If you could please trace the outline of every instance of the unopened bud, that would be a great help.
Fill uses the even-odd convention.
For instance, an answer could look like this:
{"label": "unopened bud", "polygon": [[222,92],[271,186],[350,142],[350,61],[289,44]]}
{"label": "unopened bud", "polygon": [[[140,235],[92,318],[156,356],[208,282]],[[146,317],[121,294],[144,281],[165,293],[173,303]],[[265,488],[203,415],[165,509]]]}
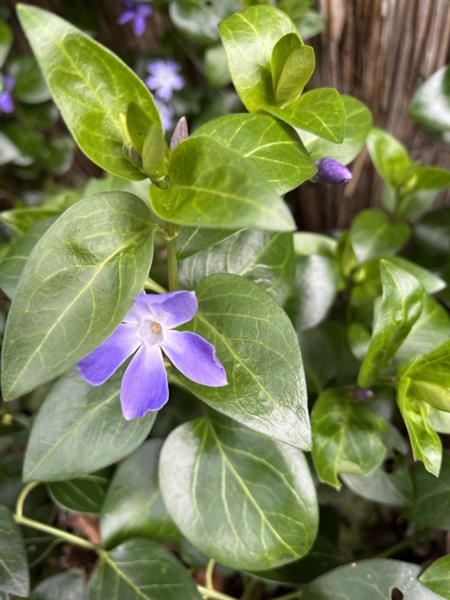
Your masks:
{"label": "unopened bud", "polygon": [[178,121],[173,132],[170,142],[170,150],[173,150],[179,143],[188,138],[189,134],[188,126],[187,122],[186,117],[182,116]]}
{"label": "unopened bud", "polygon": [[344,165],[338,161],[331,158],[322,158],[315,163],[318,169],[318,172],[313,179],[316,181],[332,184],[347,183],[352,179],[351,171]]}

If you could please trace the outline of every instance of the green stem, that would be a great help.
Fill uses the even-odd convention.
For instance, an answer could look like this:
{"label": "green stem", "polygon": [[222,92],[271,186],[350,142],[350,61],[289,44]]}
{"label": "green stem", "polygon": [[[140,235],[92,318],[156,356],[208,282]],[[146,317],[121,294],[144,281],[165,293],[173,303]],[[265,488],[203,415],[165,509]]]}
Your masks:
{"label": "green stem", "polygon": [[176,225],[169,223],[166,226],[166,238],[167,252],[168,274],[169,291],[176,291],[177,287],[177,269],[176,246]]}
{"label": "green stem", "polygon": [[390,557],[407,548],[415,542],[428,537],[429,533],[428,531],[422,531],[410,537],[404,539],[393,545],[389,547],[385,550],[377,555],[376,558],[386,558]]}
{"label": "green stem", "polygon": [[61,530],[48,525],[17,514],[14,517],[17,524],[29,527],[49,534],[66,542],[82,548],[94,551],[98,551],[99,547],[91,542],[73,534]]}
{"label": "green stem", "polygon": [[277,597],[273,600],[300,600],[302,597],[302,592],[299,590],[295,591],[297,592],[292,592],[282,596]]}
{"label": "green stem", "polygon": [[207,566],[205,576],[207,590],[214,590],[213,575],[214,569],[216,562],[214,559],[210,559]]}
{"label": "green stem", "polygon": [[[254,599],[254,595],[255,589],[258,584],[258,580],[254,578],[249,578],[245,587],[244,592],[241,598],[241,600],[252,600]],[[259,598],[259,593],[258,596]]]}
{"label": "green stem", "polygon": [[147,278],[147,279],[144,285],[145,289],[146,289],[162,294],[167,292],[167,290],[162,286],[151,278]]}
{"label": "green stem", "polygon": [[210,590],[205,587],[198,585],[197,584],[197,588],[199,592],[203,597],[204,599],[223,600],[236,600],[236,599],[226,594],[224,594],[215,590]]}
{"label": "green stem", "polygon": [[16,509],[15,511],[18,518],[23,516],[24,507],[26,499],[30,492],[41,483],[37,481],[32,481],[25,486],[19,495],[16,505]]}

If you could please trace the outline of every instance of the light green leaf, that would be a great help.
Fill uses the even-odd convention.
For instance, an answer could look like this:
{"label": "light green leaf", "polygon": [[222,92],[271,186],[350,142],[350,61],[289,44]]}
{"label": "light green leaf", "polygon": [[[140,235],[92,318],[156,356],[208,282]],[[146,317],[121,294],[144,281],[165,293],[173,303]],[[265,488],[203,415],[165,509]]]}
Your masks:
{"label": "light green leaf", "polygon": [[83,571],[70,570],[59,574],[49,577],[40,583],[33,591],[29,600],[84,600],[86,597],[86,580]]}
{"label": "light green leaf", "polygon": [[177,381],[213,408],[249,427],[276,439],[303,449],[309,449],[311,442],[306,390],[300,353],[296,334],[286,314],[272,297],[256,284],[236,275],[216,274],[203,279],[196,289],[200,308],[194,320],[189,327],[210,341],[215,347],[228,376],[228,386],[213,388],[198,385],[177,374]]}
{"label": "light green leaf", "polygon": [[351,242],[354,250],[359,262],[363,262],[368,259],[386,254],[393,254],[402,248],[409,238],[411,233],[409,225],[403,222],[391,223],[387,215],[383,211],[371,209],[360,211],[351,224],[349,232]]}
{"label": "light green leaf", "polygon": [[399,256],[386,256],[382,259],[388,262],[403,270],[408,272],[418,280],[424,288],[427,294],[434,294],[442,290],[446,287],[446,283],[441,277],[411,261]]}
{"label": "light green leaf", "polygon": [[371,336],[371,332],[362,324],[358,322],[352,322],[348,328],[348,340],[352,353],[358,361],[362,362],[367,353],[370,344]]}
{"label": "light green leaf", "polygon": [[181,260],[192,256],[217,244],[225,239],[230,237],[238,233],[230,230],[196,228],[182,227],[176,239],[177,251],[177,258]]}
{"label": "light green leaf", "polygon": [[153,226],[148,209],[141,200],[126,192],[111,192],[88,197],[78,202],[64,213],[47,231],[35,246],[24,268],[7,321],[3,350],[2,390],[5,399],[12,400],[59,375],[75,364],[99,344],[115,329],[131,306],[133,297],[142,289],[150,268],[153,251]]}
{"label": "light green leaf", "polygon": [[170,188],[166,190],[152,186],[150,190],[152,208],[159,217],[170,222],[193,226],[239,229],[245,227],[279,231],[295,229],[294,221],[287,207],[253,164],[225,145],[206,136],[198,136],[190,138],[179,144],[171,154],[169,173]]}
{"label": "light green leaf", "polygon": [[123,372],[119,371],[102,386],[93,387],[83,381],[77,372],[70,372],[54,384],[34,421],[25,456],[24,471],[24,480],[59,481],[77,478],[94,472],[119,460],[134,451],[148,435],[155,418],[155,413],[150,413],[142,419],[127,421],[122,416],[119,398],[120,390],[120,382]]}
{"label": "light green leaf", "polygon": [[430,405],[417,399],[411,394],[409,389],[411,381],[409,378],[403,378],[400,382],[397,393],[398,395],[397,402],[408,432],[415,460],[423,462],[426,469],[436,477],[439,476],[442,458],[442,443],[438,435],[431,427],[429,423]]}
{"label": "light green leaf", "polygon": [[99,513],[106,494],[106,490],[109,484],[109,480],[105,473],[99,473],[86,475],[81,478],[77,479],[62,481],[56,481],[48,485],[48,489],[54,501],[66,509],[70,511],[85,513]]}
{"label": "light green leaf", "polygon": [[362,474],[367,474],[373,471],[384,459],[386,452],[381,435],[386,428],[386,423],[366,406],[354,400],[351,394],[335,388],[331,388],[322,393],[314,404],[311,416],[312,421],[313,441],[312,457],[320,480],[339,489],[341,484],[338,478],[339,473]]}
{"label": "light green leaf", "polygon": [[309,91],[304,94],[294,102],[282,108],[269,105],[263,107],[265,111],[294,127],[310,132],[319,137],[337,143],[344,142],[345,112],[342,98],[334,88],[318,88]]}
{"label": "light green leaf", "polygon": [[445,142],[450,142],[450,66],[444,66],[437,71],[430,77],[417,89],[410,106],[409,111],[410,116],[418,123],[426,129],[432,132],[440,135]]}
{"label": "light green leaf", "polygon": [[305,459],[299,450],[242,427],[230,420],[209,411],[207,416],[182,425],[169,435],[163,447],[160,462],[160,485],[165,502],[175,522],[185,536],[204,553],[226,565],[240,569],[263,570],[296,560],[308,552],[316,536],[318,515],[314,485]]}
{"label": "light green leaf", "polygon": [[404,184],[405,193],[412,194],[422,190],[435,190],[445,189],[450,187],[450,171],[446,169],[436,167],[424,166],[416,166],[412,167]]}
{"label": "light green leaf", "polygon": [[213,87],[222,87],[227,85],[231,82],[231,77],[228,66],[225,50],[222,44],[217,44],[219,45],[210,47],[205,51],[204,60],[205,75],[209,85]]}
{"label": "light green leaf", "polygon": [[450,434],[450,414],[449,412],[437,410],[430,406],[429,417],[429,422],[433,430],[440,433]]}
{"label": "light green leaf", "polygon": [[255,112],[274,102],[271,66],[271,57],[274,46],[283,36],[289,33],[297,33],[296,27],[285,13],[272,6],[260,5],[253,6],[242,12],[231,15],[219,24],[219,32],[227,54],[229,67],[233,83],[243,103],[249,112]]}
{"label": "light green leaf", "polygon": [[413,472],[414,502],[412,510],[407,513],[408,517],[422,528],[428,528],[439,529],[450,531],[450,455],[447,451],[443,456],[441,471],[438,478],[426,472],[425,469],[418,467]]}
{"label": "light green leaf", "polygon": [[0,504],[0,592],[4,592],[7,594],[13,594],[22,597],[28,596],[29,588],[29,579],[27,559],[25,548],[20,529],[16,524],[9,510],[4,506]]}
{"label": "light green leaf", "polygon": [[14,92],[14,97],[21,102],[32,105],[39,104],[47,101],[52,97],[34,56],[30,55],[21,55],[13,59],[9,66],[10,73],[14,76],[15,81]]}
{"label": "light green leaf", "polygon": [[274,233],[259,231],[240,231],[211,247],[179,262],[179,281],[181,287],[192,289],[202,278],[215,273],[229,273],[243,276],[248,278],[262,286],[283,304],[290,292],[294,282],[295,266],[295,258],[293,249],[292,234],[288,233]]}
{"label": "light green leaf", "polygon": [[313,134],[306,131],[298,131],[300,137],[313,160],[317,160],[324,157],[330,157],[346,165],[354,160],[363,147],[368,134],[372,125],[372,115],[367,106],[352,96],[342,95],[341,97],[343,102],[345,115],[344,135],[341,143],[337,144],[318,137]]}
{"label": "light green leaf", "polygon": [[395,187],[400,187],[404,182],[408,174],[411,164],[408,153],[405,147],[392,136],[386,132],[377,128],[373,128],[370,132],[367,141],[367,147],[375,168],[381,177],[390,183]]}
{"label": "light green leaf", "polygon": [[165,506],[159,489],[158,474],[158,461],[162,442],[158,440],[151,440],[146,443],[119,465],[110,486],[101,511],[100,521],[102,541],[106,547],[113,547],[125,539],[135,537],[147,537],[164,542],[178,538],[179,534],[170,517]]}
{"label": "light green leaf", "polygon": [[337,248],[337,244],[336,240],[328,236],[310,232],[295,232],[293,236],[294,238],[294,245],[295,253],[300,256],[320,255],[334,257],[336,254]]}
{"label": "light green leaf", "polygon": [[275,95],[275,104],[280,107],[290,104],[298,98],[314,72],[315,66],[315,59],[313,47],[304,45],[297,33],[289,33],[281,38],[274,46],[271,57],[271,67],[274,93]]}
{"label": "light green leaf", "polygon": [[53,97],[68,127],[79,146],[91,160],[107,171],[127,179],[142,179],[146,177],[123,154],[124,133],[120,118],[121,114],[126,115],[129,103],[134,102],[146,113],[151,121],[160,125],[160,117],[149,91],[145,85],[121,60],[91,38],[61,18],[35,6],[19,4],[17,9],[20,21],[39,63]]}
{"label": "light green leaf", "polygon": [[201,600],[193,580],[181,564],[168,550],[149,539],[133,539],[123,543],[110,552],[102,551],[100,564],[91,579],[89,585],[88,596],[89,600],[96,600],[110,598],[120,598],[120,600],[191,600]]}
{"label": "light green leaf", "polygon": [[2,67],[8,55],[11,45],[12,45],[13,37],[11,29],[7,22],[3,20],[0,20],[0,68]]}
{"label": "light green leaf", "polygon": [[388,261],[382,260],[380,264],[380,269],[383,293],[376,317],[371,340],[367,353],[363,361],[358,377],[358,386],[367,387],[376,382],[379,372],[389,366],[389,362],[410,332],[412,327],[419,317],[422,311],[425,295],[424,290],[418,280],[407,272]]}
{"label": "light green leaf", "polygon": [[289,127],[268,115],[255,113],[251,114],[235,114],[217,118],[200,127],[193,135],[209,136],[215,140],[219,141],[238,153],[241,157],[249,159],[278,193],[283,194],[297,187],[306,180],[314,176],[317,169],[298,137]]}
{"label": "light green leaf", "polygon": [[420,584],[417,578],[420,572],[419,565],[388,559],[369,559],[342,566],[321,576],[303,588],[302,595],[307,600],[352,600],[360,599],[369,600],[393,600],[392,590],[396,589],[401,593],[404,600],[442,600],[437,595]]}
{"label": "light green leaf", "polygon": [[229,14],[240,10],[240,6],[238,0],[220,0],[220,2],[211,2],[208,0],[171,0],[169,7],[169,12],[171,20],[177,29],[179,29],[182,33],[196,42],[202,44],[207,44],[216,41],[219,36],[217,28],[219,23]]}
{"label": "light green leaf", "polygon": [[421,583],[434,592],[447,600],[450,600],[450,554],[445,555],[432,563],[422,574],[419,579]]}

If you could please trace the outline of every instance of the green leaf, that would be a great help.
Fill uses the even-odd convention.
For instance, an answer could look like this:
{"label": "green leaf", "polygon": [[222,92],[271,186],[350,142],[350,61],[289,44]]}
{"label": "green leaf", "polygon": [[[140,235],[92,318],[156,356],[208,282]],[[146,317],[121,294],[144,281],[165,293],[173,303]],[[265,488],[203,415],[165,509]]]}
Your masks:
{"label": "green leaf", "polygon": [[13,41],[13,37],[11,29],[7,22],[3,20],[0,20],[0,68],[2,67],[7,57]]}
{"label": "green leaf", "polygon": [[408,393],[412,395],[418,402],[427,402],[436,409],[450,412],[450,338],[435,350],[417,357],[403,367],[399,373],[402,378],[410,380],[408,389]]}
{"label": "green leaf", "polygon": [[424,288],[427,294],[434,294],[442,290],[446,287],[446,282],[441,278],[424,268],[400,256],[390,256],[383,259],[391,263],[414,276],[421,284]]}
{"label": "green leaf", "polygon": [[86,582],[84,572],[75,570],[70,570],[50,577],[41,582],[33,591],[29,600],[84,600],[86,597]]}
{"label": "green leaf", "polygon": [[101,598],[120,598],[120,600],[178,600],[202,600],[193,580],[184,568],[168,550],[151,540],[141,539],[134,539],[125,542],[110,552],[102,551],[100,563],[90,581],[88,596],[89,600],[97,600]]}
{"label": "green leaf", "polygon": [[95,473],[97,474],[87,475],[78,479],[54,482],[48,485],[48,488],[53,500],[68,510],[76,512],[87,513],[99,513],[104,500],[109,482],[108,477],[103,473]]}
{"label": "green leaf", "polygon": [[443,457],[441,470],[439,478],[429,474],[422,468],[416,468],[413,472],[414,502],[412,510],[406,515],[422,528],[428,528],[439,529],[450,531],[450,455],[447,451]]}
{"label": "green leaf", "polygon": [[380,371],[389,366],[389,362],[410,332],[412,327],[419,317],[422,310],[425,296],[424,290],[418,280],[407,272],[383,259],[380,263],[380,269],[383,292],[381,302],[378,308],[371,340],[367,353],[362,363],[358,378],[358,386],[367,387],[375,383]]}
{"label": "green leaf", "polygon": [[271,67],[276,106],[282,107],[291,103],[299,97],[314,72],[315,66],[315,59],[313,47],[304,45],[297,33],[289,33],[281,38],[274,46],[271,57]]}
{"label": "green leaf", "polygon": [[134,102],[146,113],[151,121],[160,125],[160,117],[151,95],[144,83],[115,55],[72,25],[55,15],[34,6],[19,4],[17,9],[20,21],[39,63],[53,97],[68,127],[79,146],[91,160],[107,171],[127,179],[142,179],[146,177],[123,155],[124,132],[120,119],[121,114],[126,115],[129,103]]}
{"label": "green leaf", "polygon": [[442,557],[432,563],[421,575],[419,581],[434,592],[447,600],[450,600],[450,554]]}
{"label": "green leaf", "polygon": [[21,102],[33,105],[48,101],[51,97],[50,92],[42,75],[38,65],[35,59],[32,55],[23,55],[14,58],[11,62],[9,68],[11,75],[15,77],[14,97]]}
{"label": "green leaf", "polygon": [[392,136],[381,129],[373,128],[370,132],[367,141],[367,147],[375,168],[381,177],[390,183],[395,187],[400,187],[407,177],[411,164],[408,153],[405,147]]}
{"label": "green leaf", "polygon": [[386,428],[386,423],[366,406],[354,400],[351,394],[335,388],[327,390],[321,394],[314,404],[311,416],[312,421],[313,441],[312,457],[320,480],[339,489],[341,485],[337,475],[341,473],[360,474],[367,474],[373,471],[384,459],[386,452],[381,435]]}
{"label": "green leaf", "polygon": [[356,216],[351,225],[349,232],[351,242],[354,250],[359,262],[363,262],[367,259],[397,252],[409,239],[411,232],[409,225],[403,222],[391,223],[387,215],[382,211],[373,209],[369,209],[361,212]]}
{"label": "green leaf", "polygon": [[8,247],[8,249],[0,264],[0,287],[9,298],[13,298],[23,270],[30,254],[37,243],[56,218],[45,218],[34,222],[26,232],[12,240]]}
{"label": "green leaf", "polygon": [[100,521],[102,541],[106,547],[113,547],[125,539],[135,537],[147,537],[164,542],[178,538],[179,534],[168,513],[161,496],[158,479],[158,461],[162,442],[156,439],[147,442],[128,458],[118,467],[110,486],[101,511]]}
{"label": "green leaf", "polygon": [[219,88],[228,85],[231,80],[230,72],[229,72],[225,50],[222,44],[218,44],[217,46],[212,46],[205,51],[204,60],[205,75],[208,83],[210,86]]}
{"label": "green leaf", "polygon": [[210,229],[182,227],[176,239],[177,251],[177,258],[181,260],[192,256],[217,244],[225,239],[235,235],[236,232],[230,230]]}
{"label": "green leaf", "polygon": [[274,233],[259,231],[240,231],[220,242],[179,262],[179,280],[180,286],[190,289],[194,288],[203,277],[216,273],[227,273],[244,276],[261,285],[276,298],[282,304],[290,293],[294,280],[295,268],[295,259],[291,233]]}
{"label": "green leaf", "polygon": [[414,460],[423,462],[426,469],[436,477],[438,477],[440,472],[442,457],[442,443],[438,435],[431,427],[429,421],[430,405],[419,400],[412,395],[409,389],[411,381],[409,378],[405,378],[400,381],[398,389],[398,397],[397,402],[408,432],[412,448]]}
{"label": "green leaf", "polygon": [[409,108],[409,114],[414,120],[426,129],[441,136],[444,142],[450,142],[450,66],[444,66],[427,79],[416,91]]}
{"label": "green leaf", "polygon": [[153,250],[153,226],[148,209],[141,200],[125,192],[111,192],[88,197],[78,202],[64,213],[42,237],[34,248],[23,271],[8,318],[3,348],[2,390],[5,400],[12,400],[59,375],[75,364],[105,339],[117,326],[132,304],[132,299],[142,288],[149,271]]}
{"label": "green leaf", "polygon": [[0,504],[0,529],[1,533],[0,540],[0,591],[9,594],[13,594],[22,597],[28,596],[29,588],[29,579],[27,559],[25,548],[20,529],[16,524],[9,510],[4,506]]}
{"label": "green leaf", "polygon": [[219,36],[217,28],[219,23],[228,15],[241,9],[237,0],[222,0],[219,2],[211,2],[207,0],[171,0],[169,7],[169,12],[171,20],[177,29],[179,29],[182,33],[196,42],[202,44],[208,44],[217,40]]}
{"label": "green leaf", "polygon": [[421,166],[412,167],[404,184],[405,193],[411,194],[423,190],[438,190],[445,189],[450,187],[450,172],[449,170],[437,167]]}
{"label": "green leaf", "polygon": [[342,142],[338,144],[325,140],[306,131],[300,131],[298,132],[308,152],[313,160],[317,160],[324,157],[329,157],[339,161],[343,164],[347,164],[354,160],[363,147],[368,134],[372,125],[372,115],[367,106],[352,96],[342,95],[345,117],[344,134]]}
{"label": "green leaf", "polygon": [[318,514],[314,485],[305,459],[299,450],[242,427],[230,420],[209,411],[207,416],[182,425],[170,434],[162,449],[160,463],[160,486],[168,509],[178,527],[187,538],[206,555],[237,569],[263,570],[294,561],[307,553],[313,543],[317,529]]}
{"label": "green leaf", "polygon": [[197,130],[194,135],[208,136],[221,142],[244,158],[248,158],[278,193],[283,194],[297,187],[306,180],[314,176],[317,169],[298,137],[289,127],[268,115],[253,113],[255,114],[236,114],[223,116],[208,122]]}
{"label": "green leaf", "polygon": [[227,54],[229,68],[234,86],[242,101],[249,112],[256,112],[268,105],[274,104],[271,65],[271,58],[274,45],[285,35],[291,33],[297,33],[296,27],[286,14],[272,6],[261,5],[253,6],[242,12],[231,15],[219,24],[219,32]]}
{"label": "green leaf", "polygon": [[336,90],[332,88],[318,88],[309,91],[304,94],[294,102],[282,108],[269,105],[263,107],[265,111],[294,127],[305,130],[319,137],[337,143],[344,142],[345,113],[343,99]]}
{"label": "green leaf", "polygon": [[26,452],[24,466],[24,480],[59,481],[78,478],[94,472],[119,460],[134,451],[148,435],[155,418],[155,413],[150,413],[142,419],[127,421],[122,416],[119,399],[122,371],[118,372],[104,384],[98,387],[93,387],[81,379],[76,371],[69,373],[54,384],[34,421]]}
{"label": "green leaf", "polygon": [[260,172],[252,163],[222,143],[204,135],[190,138],[179,144],[171,154],[169,173],[170,188],[166,190],[151,185],[150,193],[153,211],[162,219],[183,225],[237,229],[245,227],[281,231],[294,229],[295,225],[289,210],[269,184],[263,178]]}
{"label": "green leaf", "polygon": [[450,413],[445,411],[441,411],[430,407],[429,418],[429,422],[433,430],[440,433],[450,434]]}
{"label": "green leaf", "polygon": [[[321,576],[303,588],[302,593],[307,600],[352,600],[360,599],[369,600],[392,600],[397,597],[406,600],[439,600],[439,597],[420,584],[417,579],[420,572],[420,566],[396,560],[382,559],[369,559],[342,566]],[[397,589],[400,594],[393,596],[393,589]]]}
{"label": "green leaf", "polygon": [[300,256],[320,255],[334,257],[336,254],[337,248],[337,244],[336,240],[328,236],[310,232],[296,232],[293,234],[294,240],[294,249],[296,254]]}
{"label": "green leaf", "polygon": [[216,274],[203,279],[196,289],[200,309],[189,327],[213,343],[228,376],[228,385],[218,388],[211,388],[196,384],[177,374],[177,379],[189,390],[213,408],[247,426],[271,437],[303,449],[309,449],[311,442],[306,390],[300,353],[296,334],[286,314],[272,297],[256,284],[236,275]]}

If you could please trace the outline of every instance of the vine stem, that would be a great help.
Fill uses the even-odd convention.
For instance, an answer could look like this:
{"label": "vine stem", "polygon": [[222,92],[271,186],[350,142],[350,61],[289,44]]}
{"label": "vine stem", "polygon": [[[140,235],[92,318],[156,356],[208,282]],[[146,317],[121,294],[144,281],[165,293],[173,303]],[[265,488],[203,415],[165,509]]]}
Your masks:
{"label": "vine stem", "polygon": [[177,287],[177,268],[176,245],[176,225],[167,222],[166,227],[166,239],[167,253],[168,275],[169,291],[176,291]]}
{"label": "vine stem", "polygon": [[26,499],[30,492],[38,486],[40,482],[36,481],[32,481],[25,486],[22,490],[17,500],[16,507],[16,516],[21,518],[23,515],[24,507]]}
{"label": "vine stem", "polygon": [[144,287],[149,290],[162,294],[167,292],[167,290],[162,286],[151,278],[147,278],[146,283],[145,281]]}
{"label": "vine stem", "polygon": [[207,590],[214,590],[213,575],[214,569],[216,562],[214,559],[210,559],[207,566],[205,576]]}
{"label": "vine stem", "polygon": [[397,543],[389,547],[377,555],[376,558],[387,558],[396,554],[404,549],[409,547],[415,542],[425,538],[429,536],[429,531],[425,530],[418,533],[414,535],[404,539]]}
{"label": "vine stem", "polygon": [[282,596],[277,597],[273,600],[299,600],[302,598],[302,594],[301,590],[297,590],[296,592],[292,592]]}
{"label": "vine stem", "polygon": [[204,599],[208,599],[209,598],[215,600],[236,600],[236,599],[226,594],[224,594],[213,589],[209,589],[200,585],[197,585],[197,588],[200,594],[202,595]]}

